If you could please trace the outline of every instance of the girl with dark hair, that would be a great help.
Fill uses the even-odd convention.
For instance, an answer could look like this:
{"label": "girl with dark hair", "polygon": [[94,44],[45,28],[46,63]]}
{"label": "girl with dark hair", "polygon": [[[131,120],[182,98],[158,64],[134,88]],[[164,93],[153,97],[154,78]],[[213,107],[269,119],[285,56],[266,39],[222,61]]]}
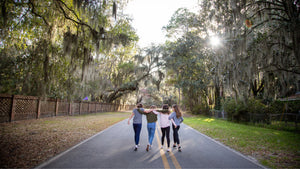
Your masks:
{"label": "girl with dark hair", "polygon": [[141,103],[137,104],[137,109],[134,109],[131,115],[128,120],[128,126],[130,123],[130,121],[133,116],[133,127],[135,135],[134,136],[135,142],[135,146],[134,151],[138,151],[137,150],[139,146],[140,134],[142,126],[142,114],[141,114],[136,110],[141,109],[143,111],[144,111],[143,106]]}
{"label": "girl with dark hair", "polygon": [[180,124],[182,123],[184,119],[183,120],[182,114],[178,106],[178,105],[175,104],[172,106],[173,110],[172,114],[169,116],[169,120],[171,120],[172,124],[173,131],[173,135],[174,143],[173,148],[177,148],[175,147],[178,146],[178,151],[181,151],[181,149],[179,137],[178,132],[180,128]]}
{"label": "girl with dark hair", "polygon": [[169,153],[170,149],[170,124],[169,115],[171,112],[169,110],[169,106],[166,104],[165,103],[162,107],[162,110],[153,111],[155,114],[155,112],[159,112],[160,116],[160,125],[162,134],[161,139],[161,149],[163,149],[164,141],[165,137],[166,137],[168,149],[167,150]]}

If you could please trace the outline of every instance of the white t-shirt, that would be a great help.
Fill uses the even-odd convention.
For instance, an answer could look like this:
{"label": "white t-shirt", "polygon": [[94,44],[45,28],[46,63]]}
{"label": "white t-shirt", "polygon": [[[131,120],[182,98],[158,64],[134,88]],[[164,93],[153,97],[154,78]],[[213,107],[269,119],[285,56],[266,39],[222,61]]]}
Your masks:
{"label": "white t-shirt", "polygon": [[160,114],[160,126],[161,128],[165,128],[170,126],[170,120],[167,118],[169,118],[169,114],[165,113],[161,113],[156,111],[152,111],[156,114]]}

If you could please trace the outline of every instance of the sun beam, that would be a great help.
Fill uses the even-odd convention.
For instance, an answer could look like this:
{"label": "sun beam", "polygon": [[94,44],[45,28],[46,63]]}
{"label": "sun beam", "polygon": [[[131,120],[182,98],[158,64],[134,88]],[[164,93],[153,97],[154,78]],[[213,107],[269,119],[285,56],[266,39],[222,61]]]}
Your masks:
{"label": "sun beam", "polygon": [[215,36],[214,36],[210,38],[210,44],[213,46],[219,46],[221,43],[221,41],[219,37]]}

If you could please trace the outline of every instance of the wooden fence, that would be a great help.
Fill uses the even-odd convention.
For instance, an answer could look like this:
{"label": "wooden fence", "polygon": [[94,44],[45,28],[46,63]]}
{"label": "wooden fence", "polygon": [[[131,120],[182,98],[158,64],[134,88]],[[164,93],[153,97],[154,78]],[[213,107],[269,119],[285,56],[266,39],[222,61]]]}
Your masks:
{"label": "wooden fence", "polygon": [[95,102],[79,101],[74,101],[70,102],[66,100],[54,99],[36,97],[30,96],[12,95],[0,94],[0,122],[9,122],[21,120],[33,119],[37,119],[47,117],[57,116],[78,115],[85,114],[102,112],[119,111],[131,110],[136,106],[132,105],[111,104]]}

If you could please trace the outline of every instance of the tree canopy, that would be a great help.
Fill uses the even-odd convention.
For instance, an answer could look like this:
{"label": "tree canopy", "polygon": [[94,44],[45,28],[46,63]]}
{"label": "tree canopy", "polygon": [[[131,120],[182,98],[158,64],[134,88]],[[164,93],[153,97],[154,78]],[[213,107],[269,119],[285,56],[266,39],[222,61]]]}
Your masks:
{"label": "tree canopy", "polygon": [[[204,0],[199,3],[199,13],[193,13],[186,9],[178,9],[170,20],[168,25],[164,27],[171,42],[166,43],[168,55],[165,59],[172,61],[167,67],[171,75],[168,78],[170,82],[182,89],[187,104],[190,104],[191,109],[200,105],[201,109],[206,109],[208,105],[212,104],[216,109],[220,109],[220,98],[231,97],[246,101],[251,97],[266,100],[272,100],[293,95],[299,90],[300,86],[299,65],[299,35],[299,2],[291,0],[285,1],[257,0],[259,1],[245,0],[227,0],[223,1],[211,0],[213,1]],[[212,37],[218,37],[220,40],[220,44],[216,46],[212,46],[209,42]]]}
{"label": "tree canopy", "polygon": [[[121,12],[128,1],[118,0],[47,0],[43,1],[31,0],[2,0],[1,5],[1,18],[0,23],[1,38],[0,45],[1,56],[0,71],[0,93],[31,95],[73,99],[81,99],[88,96],[93,100],[105,102],[141,102],[142,89],[147,89],[147,93],[159,103],[164,101],[173,102],[174,98],[179,102],[192,109],[200,105],[201,109],[207,109],[212,108],[221,109],[221,100],[228,96],[245,102],[252,97],[264,100],[273,100],[295,94],[300,89],[300,63],[299,44],[300,34],[299,1],[289,0],[226,0],[222,1],[212,0],[205,0],[199,1],[197,13],[184,8],[177,9],[164,28],[169,39],[162,45],[153,45],[141,50],[136,43],[139,38],[131,24],[131,19]],[[212,37],[221,39],[219,45],[212,46],[209,42]]]}
{"label": "tree canopy", "polygon": [[[1,93],[22,94],[77,99],[90,93],[95,93],[93,87],[103,86],[100,88],[106,90],[105,86],[108,85],[105,79],[109,79],[109,81],[116,81],[116,79],[110,79],[112,74],[118,69],[131,72],[130,67],[131,59],[128,55],[134,47],[135,43],[138,39],[134,29],[130,24],[130,18],[124,15],[119,14],[117,9],[121,10],[126,1],[111,1],[107,0],[87,1],[70,0],[66,1],[58,0],[48,0],[44,1],[26,0],[22,1],[12,0],[3,0],[1,4],[2,19],[1,20]],[[110,69],[110,72],[106,73],[101,76],[101,72]],[[120,63],[116,66],[109,62]],[[94,80],[104,80],[104,82]]]}

